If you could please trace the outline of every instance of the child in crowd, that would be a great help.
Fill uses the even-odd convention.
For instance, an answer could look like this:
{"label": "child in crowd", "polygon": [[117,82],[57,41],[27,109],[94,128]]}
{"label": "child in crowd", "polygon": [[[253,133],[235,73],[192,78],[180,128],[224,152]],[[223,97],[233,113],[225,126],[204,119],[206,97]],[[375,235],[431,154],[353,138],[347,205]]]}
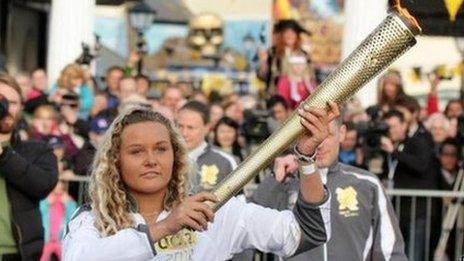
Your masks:
{"label": "child in crowd", "polygon": [[296,108],[303,101],[313,92],[316,87],[314,77],[311,77],[312,73],[306,57],[299,55],[294,56],[290,56],[288,59],[289,68],[287,73],[281,76],[280,77],[277,84],[277,94],[283,96],[290,108]]}
{"label": "child in crowd", "polygon": [[45,241],[43,252],[40,261],[61,260],[61,242],[67,224],[70,220],[74,212],[77,208],[77,204],[67,192],[67,179],[74,175],[63,169],[62,159],[64,152],[64,144],[60,137],[56,136],[51,136],[47,139],[49,144],[53,149],[54,153],[57,158],[59,169],[59,180],[54,190],[50,193],[48,197],[40,202],[40,208],[45,235],[44,241]]}

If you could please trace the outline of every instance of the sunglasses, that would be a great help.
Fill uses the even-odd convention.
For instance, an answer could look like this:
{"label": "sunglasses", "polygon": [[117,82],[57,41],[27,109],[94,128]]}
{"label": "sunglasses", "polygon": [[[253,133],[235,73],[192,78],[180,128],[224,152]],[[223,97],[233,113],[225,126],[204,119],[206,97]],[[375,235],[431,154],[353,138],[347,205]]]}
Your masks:
{"label": "sunglasses", "polygon": [[77,108],[78,108],[78,104],[61,104],[60,107],[64,107],[67,106],[74,109]]}

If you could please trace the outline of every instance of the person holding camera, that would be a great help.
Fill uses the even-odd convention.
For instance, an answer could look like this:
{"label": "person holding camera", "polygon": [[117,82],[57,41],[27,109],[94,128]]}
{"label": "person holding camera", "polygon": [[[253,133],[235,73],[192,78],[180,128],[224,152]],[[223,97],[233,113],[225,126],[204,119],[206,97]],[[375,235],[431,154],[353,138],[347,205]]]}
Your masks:
{"label": "person holding camera", "polygon": [[11,76],[4,74],[0,74],[0,129],[0,236],[0,260],[39,260],[42,250],[44,233],[39,208],[39,201],[45,198],[53,189],[57,183],[58,178],[57,161],[51,148],[43,143],[28,141],[21,141],[14,130],[21,115],[22,106],[21,89]]}
{"label": "person holding camera", "polygon": [[421,135],[408,136],[408,124],[404,115],[400,111],[394,110],[390,110],[382,118],[388,127],[388,132],[387,136],[382,136],[380,140],[380,149],[386,154],[386,159],[384,162],[384,171],[383,176],[389,181],[389,188],[400,188],[429,189],[434,188],[436,180],[428,165],[432,163],[434,155],[429,143],[428,139]]}
{"label": "person holding camera", "polygon": [[425,127],[419,118],[421,108],[417,99],[411,96],[407,95],[402,96],[397,98],[393,106],[393,108],[401,112],[405,118],[405,120],[408,125],[408,137],[416,137],[427,140],[432,150],[433,146],[434,148],[434,143],[433,138],[431,134]]}
{"label": "person holding camera", "polygon": [[63,121],[67,127],[66,132],[70,133],[76,143],[78,143],[78,147],[82,147],[83,140],[78,138],[79,137],[86,139],[88,139],[88,136],[90,129],[89,125],[90,121],[89,119],[83,119],[79,117],[80,113],[80,107],[81,107],[79,95],[71,91],[66,91],[62,96],[60,104],[58,104],[60,116]]}
{"label": "person holding camera", "polygon": [[[438,184],[438,180],[435,169],[434,153],[428,140],[425,135],[408,135],[408,123],[405,118],[404,114],[396,110],[389,110],[382,118],[389,128],[387,136],[383,136],[380,141],[380,148],[385,154],[383,177],[387,180],[387,188],[418,189],[436,189]],[[400,223],[400,227],[405,238],[407,249],[412,242],[408,242],[414,237],[414,260],[424,260],[424,253],[426,237],[425,233],[426,219],[426,198],[421,198],[417,199],[416,208],[412,209],[411,198],[401,198]],[[414,236],[410,235],[411,223],[411,211],[415,211],[415,232]]]}
{"label": "person holding camera", "polygon": [[48,100],[60,105],[64,94],[71,92],[78,95],[79,105],[79,118],[83,119],[87,119],[88,117],[94,101],[93,91],[92,90],[87,83],[88,81],[86,76],[85,71],[79,64],[70,64],[65,66],[61,72],[56,84],[51,87],[49,99]]}

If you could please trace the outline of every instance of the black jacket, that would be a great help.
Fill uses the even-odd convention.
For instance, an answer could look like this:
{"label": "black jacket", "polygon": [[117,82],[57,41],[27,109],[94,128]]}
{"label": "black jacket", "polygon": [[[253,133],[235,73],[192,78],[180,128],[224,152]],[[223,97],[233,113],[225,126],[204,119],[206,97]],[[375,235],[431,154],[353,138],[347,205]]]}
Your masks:
{"label": "black jacket", "polygon": [[[82,148],[78,152],[75,157],[73,166],[73,170],[76,175],[85,176],[90,175],[90,172],[94,156],[96,153],[96,148],[89,142],[91,141],[86,140]],[[76,201],[81,202],[80,200],[84,200],[86,203],[89,198],[86,190],[82,190],[86,188],[84,183],[78,182],[69,182],[68,192]],[[85,193],[80,195],[81,192]]]}
{"label": "black jacket", "polygon": [[[396,160],[398,162],[394,172],[394,188],[403,189],[410,189],[429,190],[438,189],[438,179],[435,166],[436,162],[433,149],[427,136],[425,135],[414,135],[405,139],[402,146],[404,148],[395,150],[391,155],[392,160]],[[401,222],[409,222],[411,213],[411,202],[410,198],[401,198],[401,204],[400,218]],[[416,204],[416,212],[415,214],[417,218],[425,218],[426,214],[426,199],[422,197],[418,197]],[[387,157],[384,161],[384,177],[387,178],[389,169]]]}
{"label": "black jacket", "polygon": [[[425,135],[415,135],[411,137],[407,137],[402,144],[402,149],[396,150],[391,154],[391,158],[398,161],[394,174],[394,188],[411,189],[437,189],[437,178],[435,168],[436,161],[434,159],[435,157],[430,142]],[[386,178],[389,170],[388,161],[384,160],[384,177]]]}
{"label": "black jacket", "polygon": [[57,161],[52,149],[43,143],[28,141],[25,142],[17,140],[12,142],[11,146],[4,148],[3,152],[0,156],[0,173],[5,179],[7,187],[7,195],[10,203],[12,215],[12,229],[22,260],[39,260],[42,251],[44,234],[39,207],[39,201],[45,198],[53,189],[57,183],[58,177]]}
{"label": "black jacket", "polygon": [[93,159],[96,153],[96,148],[91,144],[89,140],[85,140],[83,147],[79,150],[75,157],[73,170],[75,174],[85,176],[91,174],[89,173],[93,160]]}

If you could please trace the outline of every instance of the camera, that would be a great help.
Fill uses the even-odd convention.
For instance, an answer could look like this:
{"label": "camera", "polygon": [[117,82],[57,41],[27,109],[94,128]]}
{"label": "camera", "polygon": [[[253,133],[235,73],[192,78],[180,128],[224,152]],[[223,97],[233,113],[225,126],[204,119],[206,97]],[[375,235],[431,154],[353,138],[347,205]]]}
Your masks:
{"label": "camera", "polygon": [[379,122],[370,122],[364,132],[364,140],[366,145],[371,148],[379,148],[380,146],[381,137],[384,136],[388,136],[389,128],[388,124],[382,121],[377,121]]}
{"label": "camera", "polygon": [[258,144],[265,140],[271,134],[268,126],[267,119],[269,116],[269,112],[266,110],[261,110],[252,109],[244,111],[244,115],[245,121],[242,127],[243,133],[248,143],[253,144]]}
{"label": "camera", "polygon": [[460,143],[464,142],[464,115],[462,115],[458,117],[457,122],[457,138],[462,142]]}
{"label": "camera", "polygon": [[59,103],[59,107],[68,106],[74,109],[75,109],[79,107],[79,96],[73,92],[68,92],[63,95],[62,96],[62,100],[60,105]]}
{"label": "camera", "polygon": [[464,115],[460,115],[462,116],[459,116],[457,122],[457,134],[456,136],[459,141],[461,148],[462,155],[464,155]]}
{"label": "camera", "polygon": [[9,103],[7,99],[4,96],[0,95],[0,119],[2,119],[6,117],[9,113]]}

